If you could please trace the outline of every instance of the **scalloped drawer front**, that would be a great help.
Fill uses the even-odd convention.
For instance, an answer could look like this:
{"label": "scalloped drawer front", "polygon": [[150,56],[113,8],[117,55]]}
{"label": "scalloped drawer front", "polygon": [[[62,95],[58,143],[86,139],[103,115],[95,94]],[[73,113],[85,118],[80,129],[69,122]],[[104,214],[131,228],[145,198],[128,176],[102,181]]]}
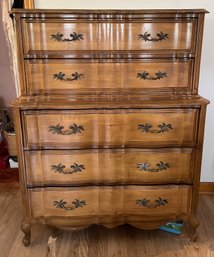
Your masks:
{"label": "scalloped drawer front", "polygon": [[152,109],[130,110],[116,109],[118,110],[98,110],[52,111],[48,110],[40,111],[24,111],[23,115],[24,135],[25,149],[73,149],[105,147],[139,147],[178,146],[194,146],[196,142],[198,113],[197,109]]}
{"label": "scalloped drawer front", "polygon": [[26,164],[27,184],[32,185],[44,186],[51,185],[64,185],[107,184],[118,184],[122,183],[128,184],[157,183],[182,183],[180,182],[192,183],[194,166],[193,162],[195,155],[194,149],[188,148],[172,148],[167,149],[111,149],[77,150],[65,150],[25,151]]}
{"label": "scalloped drawer front", "polygon": [[23,20],[23,27],[24,49],[25,54],[32,51],[56,51],[61,50],[65,51],[90,50],[156,50],[154,51],[169,50],[194,51],[194,38],[196,30],[196,23],[194,19],[185,20],[176,22],[157,22],[159,19],[150,22],[146,21],[126,22],[118,22],[114,21],[108,22],[104,21],[100,22],[81,21],[77,22],[68,21],[60,22],[60,18],[56,21],[52,19],[46,19],[45,22],[32,19],[30,20]]}
{"label": "scalloped drawer front", "polygon": [[191,206],[191,196],[192,190],[190,186],[171,186],[121,186],[113,187],[109,186],[103,187],[92,186],[94,187],[59,188],[55,187],[49,188],[41,188],[29,189],[33,216],[36,217],[55,217],[59,216],[72,217],[78,217],[79,221],[85,217],[104,217],[108,215],[114,217],[122,215],[126,220],[131,220],[134,215],[140,215],[141,217],[147,217],[151,214],[154,220],[161,216],[166,217],[171,215],[175,217],[181,215],[188,216]]}
{"label": "scalloped drawer front", "polygon": [[25,63],[27,74],[27,92],[31,93],[47,93],[64,95],[71,94],[93,94],[97,92],[101,92],[107,94],[112,94],[112,92],[123,92],[147,94],[147,95],[153,92],[169,92],[173,93],[178,92],[186,92],[192,90],[192,82],[191,78],[192,74],[192,69],[194,62],[192,59],[188,60],[182,60],[178,59],[174,60],[164,59],[127,60],[123,59],[119,60],[111,60],[99,61],[94,59],[90,60],[58,60],[54,59],[46,60],[41,60],[35,59],[25,61]]}

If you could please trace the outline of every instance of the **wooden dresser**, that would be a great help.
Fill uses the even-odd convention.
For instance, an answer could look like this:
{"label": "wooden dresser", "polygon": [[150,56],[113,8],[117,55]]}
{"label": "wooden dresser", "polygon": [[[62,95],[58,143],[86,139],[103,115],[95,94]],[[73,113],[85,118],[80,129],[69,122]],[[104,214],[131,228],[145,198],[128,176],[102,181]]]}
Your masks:
{"label": "wooden dresser", "polygon": [[198,95],[198,86],[203,27],[205,10],[197,10],[86,10],[16,10],[12,12],[15,22],[18,48],[21,97],[12,104],[14,114],[19,154],[20,175],[24,212],[22,229],[25,234],[23,241],[25,246],[30,245],[31,227],[36,222],[48,224],[64,229],[81,229],[96,223],[110,228],[127,223],[142,229],[155,229],[169,221],[184,220],[192,240],[196,239],[198,197],[206,106],[209,102]]}

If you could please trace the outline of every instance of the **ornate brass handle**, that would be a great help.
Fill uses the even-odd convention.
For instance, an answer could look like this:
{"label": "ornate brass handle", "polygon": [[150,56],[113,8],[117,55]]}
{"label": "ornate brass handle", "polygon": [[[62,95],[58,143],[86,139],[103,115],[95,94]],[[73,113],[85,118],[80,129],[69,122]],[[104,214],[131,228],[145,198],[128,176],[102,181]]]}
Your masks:
{"label": "ornate brass handle", "polygon": [[62,42],[77,41],[84,40],[83,34],[78,34],[75,32],[74,32],[70,34],[70,38],[63,38],[64,35],[62,33],[58,32],[59,33],[53,34],[51,35],[51,39],[53,39],[55,41]]}
{"label": "ornate brass handle", "polygon": [[147,71],[144,71],[137,73],[137,78],[145,80],[158,80],[163,79],[167,77],[167,73],[159,71],[155,73],[155,76],[149,76],[149,73]]}
{"label": "ornate brass handle", "polygon": [[153,129],[153,130],[151,129],[153,126],[147,123],[145,124],[139,124],[138,126],[138,130],[142,131],[140,132],[151,133],[159,133],[168,132],[173,129],[171,124],[167,124],[162,122],[163,123],[157,126],[160,129]]}
{"label": "ornate brass handle", "polygon": [[62,81],[75,81],[79,80],[84,79],[84,74],[76,72],[73,72],[71,75],[71,77],[66,77],[65,78],[66,74],[62,72],[58,72],[60,73],[53,74],[53,79],[59,80]]}
{"label": "ornate brass handle", "polygon": [[159,41],[163,41],[167,39],[169,39],[169,35],[161,31],[155,35],[157,36],[156,37],[152,37],[150,33],[146,32],[142,34],[140,34],[138,35],[138,39],[145,41],[145,42],[150,41],[155,42]]}
{"label": "ornate brass handle", "polygon": [[166,169],[170,167],[169,163],[163,163],[161,160],[160,162],[156,164],[157,168],[148,168],[152,165],[146,162],[142,163],[138,163],[137,166],[138,169],[150,172],[158,172],[162,170],[168,170]]}
{"label": "ornate brass handle", "polygon": [[49,132],[53,133],[51,134],[66,135],[70,135],[80,133],[83,131],[84,131],[84,127],[80,125],[78,125],[74,123],[73,125],[69,126],[69,129],[63,131],[64,127],[59,124],[58,124],[55,126],[49,126]]}
{"label": "ornate brass handle", "polygon": [[64,174],[71,174],[79,172],[82,172],[85,168],[85,166],[81,164],[74,163],[74,164],[70,166],[71,170],[70,169],[66,169],[66,166],[61,163],[60,163],[56,165],[52,165],[51,168],[54,172],[56,172]]}
{"label": "ornate brass handle", "polygon": [[66,210],[73,210],[78,208],[82,208],[83,206],[87,205],[85,200],[82,200],[76,199],[73,201],[72,202],[73,206],[66,206],[67,202],[62,199],[58,201],[54,201],[53,203],[53,207],[54,205],[57,209],[58,208]]}
{"label": "ornate brass handle", "polygon": [[163,199],[159,197],[159,198],[154,201],[154,204],[152,204],[151,205],[150,200],[146,199],[148,198],[140,199],[136,200],[136,204],[140,206],[143,206],[149,208],[154,208],[164,205],[168,203],[168,200],[164,199]]}

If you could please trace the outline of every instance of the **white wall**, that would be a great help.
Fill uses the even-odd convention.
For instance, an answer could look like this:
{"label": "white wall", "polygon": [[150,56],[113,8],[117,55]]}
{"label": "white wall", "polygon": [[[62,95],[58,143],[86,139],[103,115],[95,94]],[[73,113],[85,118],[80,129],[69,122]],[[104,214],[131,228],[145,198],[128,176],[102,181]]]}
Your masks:
{"label": "white wall", "polygon": [[211,14],[207,14],[205,23],[204,40],[202,54],[201,66],[200,87],[199,94],[208,99],[212,102],[208,107],[205,135],[205,139],[203,156],[201,181],[208,182],[214,182],[214,112],[214,32],[214,0],[181,0],[177,1],[169,0],[103,0],[77,0],[79,1],[63,0],[60,1],[56,0],[35,0],[36,8],[51,8],[64,9],[69,8],[78,9],[152,9],[159,8],[163,9],[178,8],[206,8]]}

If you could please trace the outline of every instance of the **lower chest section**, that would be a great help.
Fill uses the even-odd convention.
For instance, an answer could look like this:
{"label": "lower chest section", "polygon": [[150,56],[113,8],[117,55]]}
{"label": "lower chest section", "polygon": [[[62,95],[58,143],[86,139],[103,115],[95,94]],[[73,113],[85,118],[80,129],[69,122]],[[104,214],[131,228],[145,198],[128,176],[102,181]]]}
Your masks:
{"label": "lower chest section", "polygon": [[200,108],[162,108],[129,109],[122,108],[112,109],[71,110],[57,109],[29,110],[21,111],[22,136],[23,140],[22,150],[24,163],[25,184],[29,207],[28,211],[31,219],[45,219],[45,222],[57,224],[61,227],[77,227],[89,224],[118,224],[129,223],[138,226],[138,222],[153,220],[156,225],[166,220],[189,217],[191,210],[194,180],[196,175],[196,161],[200,111]]}

